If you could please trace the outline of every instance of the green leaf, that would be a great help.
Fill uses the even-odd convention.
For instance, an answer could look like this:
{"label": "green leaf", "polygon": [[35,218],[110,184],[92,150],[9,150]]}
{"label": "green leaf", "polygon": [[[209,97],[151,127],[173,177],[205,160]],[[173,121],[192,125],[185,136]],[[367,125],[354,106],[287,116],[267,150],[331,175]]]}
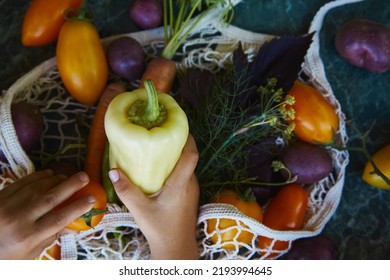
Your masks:
{"label": "green leaf", "polygon": [[84,220],[89,227],[92,227],[91,223],[94,216],[102,214],[107,212],[107,209],[101,210],[103,209],[98,209],[92,208],[91,210],[79,217]]}

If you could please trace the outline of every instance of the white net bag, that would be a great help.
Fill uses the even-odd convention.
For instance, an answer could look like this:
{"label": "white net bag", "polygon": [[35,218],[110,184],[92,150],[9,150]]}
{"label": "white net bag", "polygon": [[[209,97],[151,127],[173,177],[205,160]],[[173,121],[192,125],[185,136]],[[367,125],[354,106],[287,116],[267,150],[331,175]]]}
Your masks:
{"label": "white net bag", "polygon": [[[66,92],[56,67],[56,60],[53,58],[44,62],[22,77],[3,94],[0,100],[0,147],[7,158],[7,162],[0,162],[1,173],[0,180],[0,188],[32,172],[37,168],[34,164],[32,158],[48,158],[70,145],[74,147],[63,154],[59,154],[57,158],[71,161],[81,168],[85,157],[86,138],[95,109],[78,103]],[[200,206],[198,222],[198,240],[200,257],[204,259],[263,259],[272,251],[262,252],[257,248],[256,241],[258,236],[264,236],[277,240],[289,241],[289,248],[293,240],[316,235],[320,233],[338,206],[342,192],[348,157],[348,152],[329,148],[333,161],[334,172],[325,179],[306,187],[310,195],[308,208],[302,230],[293,231],[281,231],[273,230],[243,214],[234,207],[226,204],[208,204]],[[61,246],[61,259],[150,259],[150,252],[147,242],[127,209],[111,203],[102,221],[93,229],[77,233],[65,233],[55,242]],[[233,26],[220,23],[221,9],[217,8],[204,17],[196,28],[191,31],[190,37],[184,44],[176,59],[178,70],[193,67],[215,71],[219,70],[232,61],[232,52],[240,42],[249,59],[254,56],[261,45],[276,36],[249,32]],[[345,118],[328,82],[319,53],[319,39],[318,32],[321,28],[323,17],[330,8],[357,1],[331,1],[321,9],[313,20],[309,33],[317,31],[303,63],[302,71],[308,78],[307,82],[321,91],[335,109],[339,118],[339,130],[336,135],[336,144],[343,146],[347,141]],[[28,156],[23,150],[17,138],[12,122],[10,110],[11,104],[22,100],[38,105],[45,119],[45,128],[39,149],[33,151]],[[221,232],[207,232],[207,222],[210,218],[216,220],[217,224],[223,219],[231,219],[237,222],[234,227],[237,231],[237,235],[244,231],[252,236],[251,242],[243,244],[238,241],[231,242],[228,250],[221,241],[215,244],[210,241],[210,236]],[[113,36],[102,40],[106,45],[120,36],[131,36],[141,43],[149,57],[155,56],[163,45],[163,28],[157,28],[152,30]],[[274,252],[278,256],[287,253],[288,249]],[[39,258],[51,258],[44,251]],[[235,0],[233,4],[238,4],[241,0]]]}

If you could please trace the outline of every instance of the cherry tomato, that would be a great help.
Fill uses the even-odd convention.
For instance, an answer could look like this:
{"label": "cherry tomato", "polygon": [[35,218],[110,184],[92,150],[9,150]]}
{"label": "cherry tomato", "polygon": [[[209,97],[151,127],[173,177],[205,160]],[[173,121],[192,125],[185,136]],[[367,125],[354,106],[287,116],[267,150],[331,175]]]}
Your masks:
{"label": "cherry tomato", "polygon": [[289,91],[288,94],[294,97],[295,102],[292,106],[295,111],[295,118],[291,122],[295,124],[294,132],[298,138],[304,141],[312,143],[320,143],[325,144],[330,142],[333,140],[334,136],[338,129],[338,117],[335,110],[323,95],[315,88],[302,82],[297,80]]}
{"label": "cherry tomato", "polygon": [[95,26],[79,12],[77,16],[68,20],[62,27],[59,36],[56,51],[57,65],[62,80],[66,88],[73,97],[80,102],[86,105],[93,105],[97,102],[107,83],[108,77],[108,64],[104,49]]}
{"label": "cherry tomato", "polygon": [[[390,144],[387,145],[380,149],[372,156],[372,160],[380,171],[390,180]],[[372,163],[368,160],[363,171],[362,178],[365,182],[372,186],[383,189],[390,189],[390,186],[383,178],[376,174],[370,174],[374,169]]]}
{"label": "cherry tomato", "polygon": [[[209,219],[207,222],[207,232],[210,234],[216,230],[219,231],[224,231],[220,233],[222,248],[230,250],[234,250],[235,246],[233,242],[238,242],[248,244],[252,241],[253,237],[253,233],[249,231],[243,230],[239,233],[237,227],[236,229],[237,223],[235,220],[222,218],[218,220],[216,219]],[[240,211],[244,214],[260,222],[262,222],[263,217],[262,210],[258,203],[254,200],[247,201],[239,197],[237,193],[231,190],[222,190],[217,196],[213,198],[212,203],[223,203],[230,204],[234,206]],[[218,236],[215,232],[210,238],[213,243],[218,243]],[[244,228],[248,228],[246,225],[239,221],[239,225]],[[243,247],[240,244],[239,247]]]}
{"label": "cherry tomato", "polygon": [[[297,230],[302,228],[305,215],[307,210],[308,202],[308,194],[306,190],[296,183],[292,183],[282,187],[271,201],[265,210],[263,224],[268,227],[275,230]],[[284,241],[276,240],[272,247],[273,239],[263,236],[258,236],[258,245],[259,249],[264,251],[269,249],[282,251],[288,249],[289,244],[288,241]],[[265,256],[265,258],[276,258],[280,253],[271,253]]]}
{"label": "cherry tomato", "polygon": [[[96,200],[95,204],[93,208],[90,212],[94,210],[99,210],[103,211],[106,210],[107,204],[107,196],[105,192],[103,187],[97,182],[91,179],[87,186],[86,186],[74,194],[66,201],[57,208],[61,208],[73,202],[82,197],[89,195],[93,195]],[[85,218],[81,217],[75,220],[67,226],[67,228],[76,231],[81,231],[90,229],[94,227],[101,221],[104,216],[104,212],[91,217],[90,225],[88,225]]]}
{"label": "cherry tomato", "polygon": [[23,45],[28,46],[43,46],[54,42],[57,40],[61,27],[65,23],[64,12],[68,9],[78,9],[84,1],[82,0],[32,0],[27,10],[24,17],[22,26],[21,39]]}

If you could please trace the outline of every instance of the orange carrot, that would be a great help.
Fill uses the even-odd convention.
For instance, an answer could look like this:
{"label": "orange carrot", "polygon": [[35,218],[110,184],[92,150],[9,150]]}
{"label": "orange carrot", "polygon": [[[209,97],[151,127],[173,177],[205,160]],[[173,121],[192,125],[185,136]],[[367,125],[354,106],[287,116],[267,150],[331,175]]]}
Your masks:
{"label": "orange carrot", "polygon": [[88,138],[86,159],[84,163],[84,171],[93,179],[101,183],[102,181],[102,162],[104,150],[107,142],[107,138],[105,133],[104,124],[104,119],[105,113],[109,104],[114,97],[126,90],[122,84],[116,83],[112,83],[107,85],[101,96],[93,119]]}
{"label": "orange carrot", "polygon": [[172,87],[174,80],[176,76],[176,65],[174,61],[161,57],[156,57],[151,60],[146,69],[141,79],[140,86],[142,89],[144,86],[144,80],[152,80],[157,91],[158,92],[169,93]]}

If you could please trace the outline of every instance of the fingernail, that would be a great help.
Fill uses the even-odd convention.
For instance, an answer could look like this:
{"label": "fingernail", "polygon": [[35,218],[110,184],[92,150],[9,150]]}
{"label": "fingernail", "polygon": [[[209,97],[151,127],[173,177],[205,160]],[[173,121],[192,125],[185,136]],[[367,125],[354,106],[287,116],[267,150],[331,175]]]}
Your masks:
{"label": "fingernail", "polygon": [[109,177],[112,182],[112,183],[116,183],[119,179],[119,174],[117,170],[113,169],[114,170],[110,170],[108,173]]}
{"label": "fingernail", "polygon": [[81,172],[78,177],[80,178],[78,179],[82,182],[87,182],[88,180],[88,175],[86,173],[82,172]]}
{"label": "fingernail", "polygon": [[95,197],[90,195],[90,196],[87,197],[87,199],[88,203],[93,204],[97,201],[96,200]]}

